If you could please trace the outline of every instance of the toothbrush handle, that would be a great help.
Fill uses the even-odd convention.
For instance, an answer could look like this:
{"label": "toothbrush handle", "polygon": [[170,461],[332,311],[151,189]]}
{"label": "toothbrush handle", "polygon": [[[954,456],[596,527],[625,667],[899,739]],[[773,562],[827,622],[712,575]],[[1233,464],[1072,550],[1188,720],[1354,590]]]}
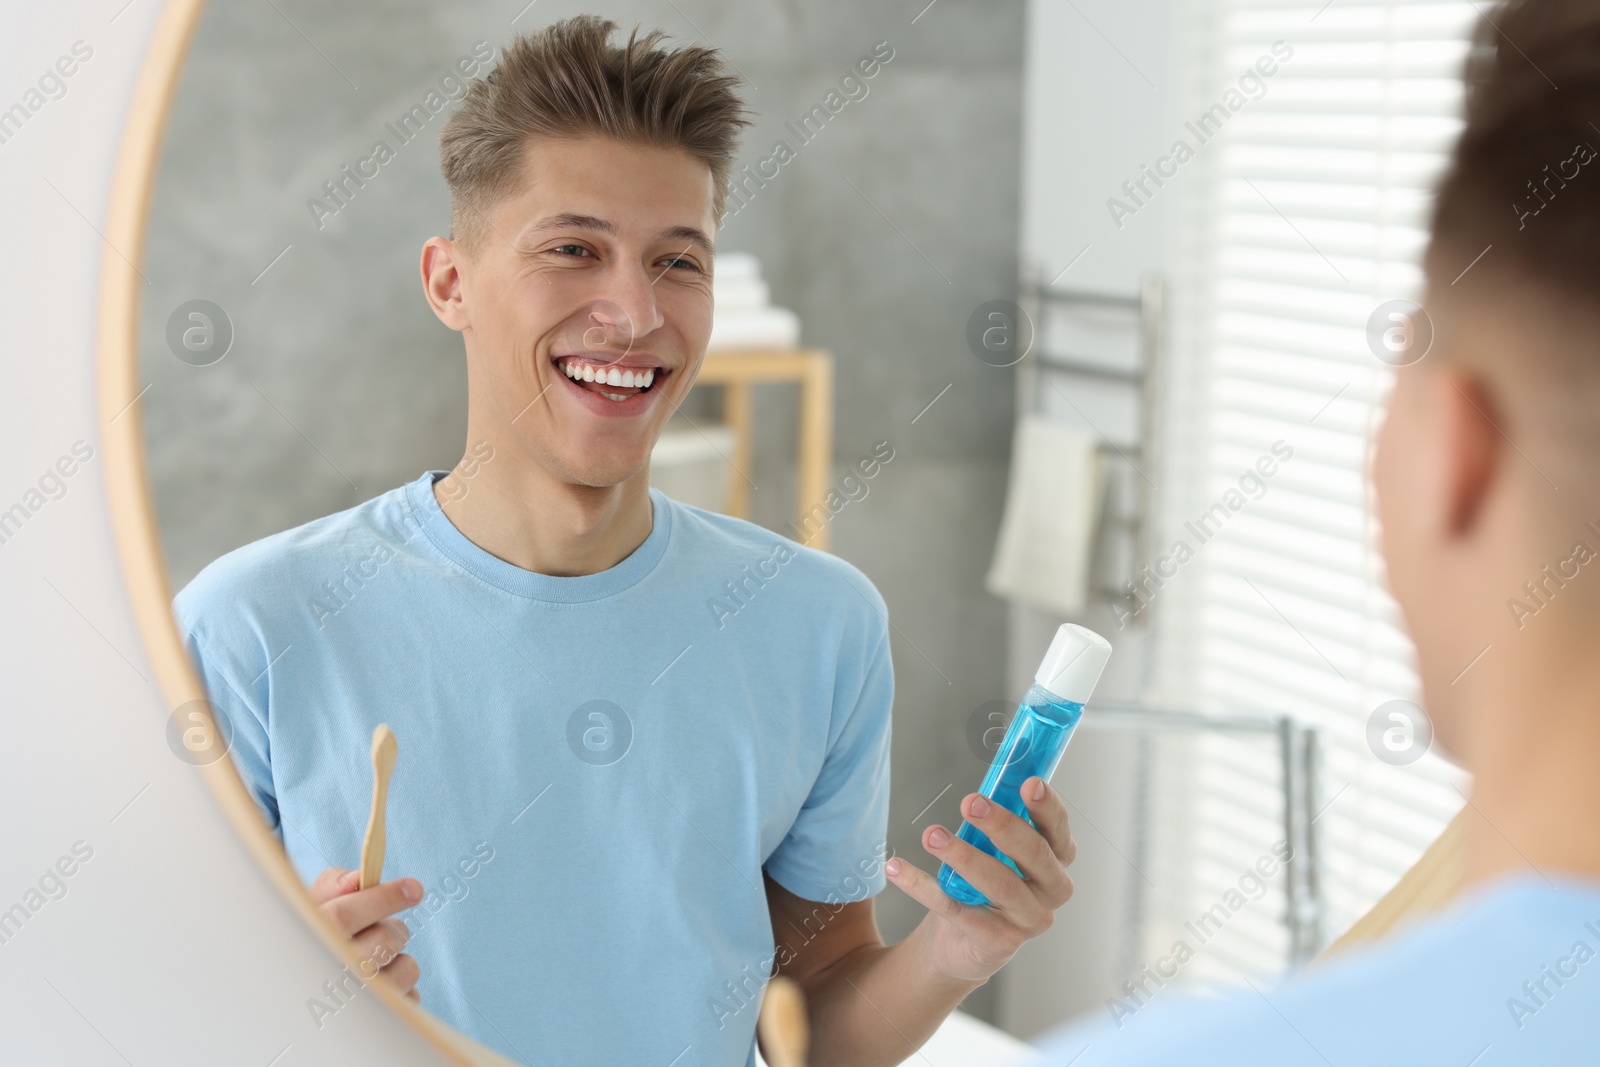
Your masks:
{"label": "toothbrush handle", "polygon": [[380,724],[374,731],[371,754],[374,780],[371,808],[361,854],[359,889],[364,890],[380,883],[386,847],[386,807],[388,787],[397,756],[397,740],[386,724]]}

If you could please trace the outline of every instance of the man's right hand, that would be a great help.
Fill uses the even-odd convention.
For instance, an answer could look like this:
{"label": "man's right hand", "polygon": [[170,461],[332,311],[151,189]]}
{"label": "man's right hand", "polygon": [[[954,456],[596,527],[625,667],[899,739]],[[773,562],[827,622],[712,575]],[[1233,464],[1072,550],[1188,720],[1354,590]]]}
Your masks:
{"label": "man's right hand", "polygon": [[403,995],[420,1003],[420,997],[414,987],[420,976],[419,966],[413,957],[399,952],[410,939],[409,927],[391,915],[415,906],[423,897],[423,888],[415,878],[402,878],[378,884],[366,890],[359,890],[360,871],[330,867],[321,872],[308,890],[319,906],[354,942],[362,961],[358,975],[364,982],[380,972]]}

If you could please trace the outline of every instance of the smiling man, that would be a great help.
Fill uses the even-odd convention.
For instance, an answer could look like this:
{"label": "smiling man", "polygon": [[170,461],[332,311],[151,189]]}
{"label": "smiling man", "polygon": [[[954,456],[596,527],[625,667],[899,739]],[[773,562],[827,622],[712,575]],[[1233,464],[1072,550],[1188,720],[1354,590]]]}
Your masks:
{"label": "smiling man", "polygon": [[[856,567],[746,522],[676,503],[649,486],[649,455],[665,421],[693,385],[711,333],[713,248],[743,109],[715,51],[656,49],[659,33],[610,45],[611,22],[580,16],[514,42],[441,132],[443,169],[452,193],[452,237],[429,239],[420,257],[423,288],[434,313],[465,342],[469,445],[454,471],[433,471],[356,507],[250,544],[216,560],[176,597],[175,609],[244,781],[315,897],[387,978],[480,1042],[525,1062],[739,1066],[753,1061],[756,1009],[766,977],[784,972],[804,986],[813,1029],[813,1061],[841,1067],[900,1063],[1070,897],[1073,845],[1061,797],[1036,778],[1023,786],[1035,827],[969,794],[961,810],[1021,866],[1027,880],[933,825],[922,842],[994,901],[982,909],[955,904],[923,869],[886,856],[892,672],[885,603]],[[389,803],[387,871],[404,875],[358,892],[352,883],[370,796],[369,737],[386,722],[401,742]],[[889,880],[931,910],[905,942],[884,946],[871,901]],[[331,1026],[354,981],[307,996],[308,1027]],[[714,620],[704,603],[734,581],[751,594],[735,619]],[[425,885],[416,937],[392,915],[413,907]],[[764,559],[783,564],[770,579],[751,574]]]}

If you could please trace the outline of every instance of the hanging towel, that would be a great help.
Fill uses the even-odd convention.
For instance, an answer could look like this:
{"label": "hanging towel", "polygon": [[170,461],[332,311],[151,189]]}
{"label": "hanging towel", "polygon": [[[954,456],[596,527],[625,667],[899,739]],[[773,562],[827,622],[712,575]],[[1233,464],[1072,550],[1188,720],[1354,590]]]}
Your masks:
{"label": "hanging towel", "polygon": [[1086,605],[1092,543],[1101,495],[1101,476],[1095,435],[1034,415],[1026,415],[1016,424],[1006,503],[986,588],[995,596],[1024,603],[1061,615],[1078,614]]}

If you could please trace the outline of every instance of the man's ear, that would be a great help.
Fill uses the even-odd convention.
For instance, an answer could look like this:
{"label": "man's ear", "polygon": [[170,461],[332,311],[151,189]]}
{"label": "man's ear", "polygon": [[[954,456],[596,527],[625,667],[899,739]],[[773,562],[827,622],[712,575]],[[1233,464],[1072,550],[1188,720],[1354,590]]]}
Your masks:
{"label": "man's ear", "polygon": [[424,292],[430,306],[440,321],[453,330],[462,331],[470,325],[463,292],[462,278],[463,253],[456,241],[436,236],[425,242],[421,252],[420,270]]}
{"label": "man's ear", "polygon": [[1442,437],[1440,472],[1443,478],[1444,535],[1453,538],[1473,535],[1498,479],[1504,476],[1506,443],[1502,430],[1503,410],[1486,380],[1471,374],[1450,370],[1437,374],[1433,386],[1433,399],[1439,417],[1436,424]]}

